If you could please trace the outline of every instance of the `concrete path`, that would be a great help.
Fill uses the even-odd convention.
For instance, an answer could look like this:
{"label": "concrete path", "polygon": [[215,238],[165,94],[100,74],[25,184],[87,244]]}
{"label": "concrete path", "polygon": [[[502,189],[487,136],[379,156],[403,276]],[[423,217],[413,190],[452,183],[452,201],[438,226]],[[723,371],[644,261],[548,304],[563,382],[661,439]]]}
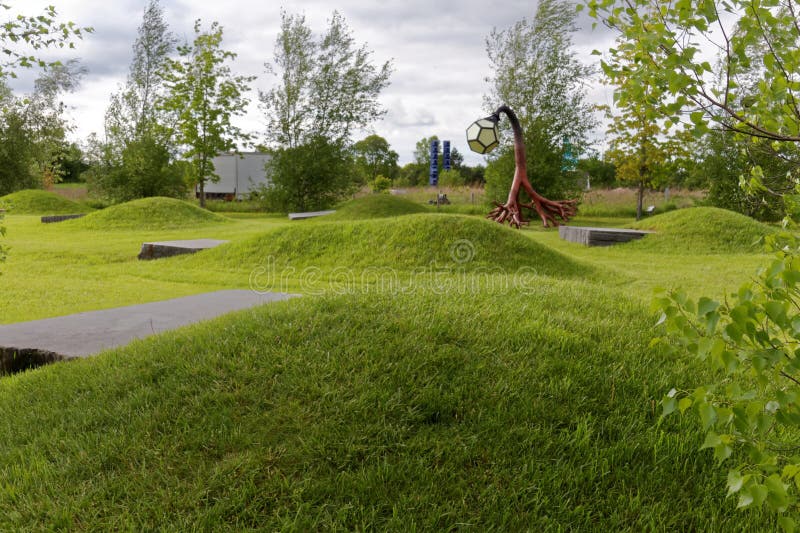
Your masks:
{"label": "concrete path", "polygon": [[128,344],[133,340],[212,318],[233,311],[252,307],[297,296],[284,293],[271,293],[261,294],[247,290],[227,290],[156,302],[19,323],[0,325],[0,352],[3,348],[32,349],[53,352],[67,358],[88,356],[103,350]]}

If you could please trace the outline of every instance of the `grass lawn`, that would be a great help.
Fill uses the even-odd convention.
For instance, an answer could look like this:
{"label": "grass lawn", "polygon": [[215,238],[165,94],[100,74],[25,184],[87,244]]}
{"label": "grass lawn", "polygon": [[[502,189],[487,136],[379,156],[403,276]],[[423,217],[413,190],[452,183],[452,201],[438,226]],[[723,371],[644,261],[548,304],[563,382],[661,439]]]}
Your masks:
{"label": "grass lawn", "polygon": [[[654,332],[648,302],[653,287],[681,285],[697,295],[721,296],[735,289],[768,257],[745,243],[763,228],[696,210],[687,214],[710,224],[738,225],[741,245],[720,246],[712,230],[674,249],[667,244],[683,226],[667,218],[661,239],[600,249],[560,241],[555,231],[506,229],[475,217],[430,213],[386,217],[397,205],[355,210],[358,220],[314,220],[290,223],[284,218],[241,215],[176,227],[167,214],[125,229],[107,229],[79,220],[44,226],[32,215],[9,215],[5,220],[10,257],[0,268],[0,322],[7,323],[229,288],[278,288],[303,293],[306,297],[237,313],[161,335],[89,359],[0,378],[0,530],[321,530],[760,531],[775,529],[772,516],[758,512],[741,513],[724,497],[725,475],[708,453],[697,453],[703,439],[694,419],[659,421],[658,401],[671,386],[692,386],[709,378],[694,362],[649,347]],[[189,238],[229,239],[231,244],[191,256],[146,262],[135,260],[142,241]],[[583,219],[587,225],[630,225],[631,219]]]}

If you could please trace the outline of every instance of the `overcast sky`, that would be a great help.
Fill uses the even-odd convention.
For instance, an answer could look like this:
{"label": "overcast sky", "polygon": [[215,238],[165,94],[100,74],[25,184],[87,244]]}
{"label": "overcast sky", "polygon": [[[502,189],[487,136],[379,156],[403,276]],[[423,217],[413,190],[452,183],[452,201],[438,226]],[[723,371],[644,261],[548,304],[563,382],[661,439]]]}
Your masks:
{"label": "overcast sky", "polygon": [[[252,89],[250,113],[239,121],[239,125],[258,134],[264,130],[264,122],[256,104],[256,89],[268,89],[276,79],[264,72],[264,63],[271,60],[279,28],[281,8],[293,13],[303,13],[315,34],[323,32],[334,8],[341,13],[350,27],[357,43],[367,43],[376,65],[391,59],[394,69],[389,85],[380,98],[389,113],[373,126],[374,132],[386,138],[399,155],[401,164],[410,162],[416,141],[433,135],[450,140],[471,164],[483,163],[483,157],[468,151],[463,130],[474,120],[486,114],[482,107],[483,96],[489,89],[484,79],[491,74],[485,49],[485,38],[493,28],[505,29],[516,21],[535,14],[536,1],[445,0],[436,2],[422,0],[340,0],[336,2],[317,0],[297,0],[256,2],[239,0],[162,0],[166,22],[181,41],[193,38],[193,20],[201,18],[205,27],[217,20],[224,28],[223,47],[239,54],[232,66],[238,74],[259,76]],[[76,127],[75,139],[85,138],[91,132],[103,133],[103,116],[111,94],[124,82],[132,57],[132,48],[147,0],[27,0],[15,4],[9,13],[38,14],[44,5],[55,4],[60,18],[94,28],[94,32],[78,42],[73,53],[89,69],[80,90],[64,98]],[[578,20],[583,29],[574,36],[576,50],[585,62],[591,64],[598,60],[589,53],[595,48],[607,48],[610,36],[599,28],[593,32],[589,20],[582,18]],[[590,100],[600,103],[610,103],[610,91],[596,83],[590,91]],[[15,83],[18,89],[27,90],[30,81],[27,76]]]}

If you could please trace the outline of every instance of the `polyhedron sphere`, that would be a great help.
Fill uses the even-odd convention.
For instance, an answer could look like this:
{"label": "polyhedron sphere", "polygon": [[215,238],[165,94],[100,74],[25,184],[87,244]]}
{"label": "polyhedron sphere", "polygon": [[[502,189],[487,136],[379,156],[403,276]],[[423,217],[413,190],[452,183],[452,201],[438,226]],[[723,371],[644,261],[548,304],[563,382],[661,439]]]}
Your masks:
{"label": "polyhedron sphere", "polygon": [[498,132],[496,128],[496,123],[488,119],[479,119],[468,127],[466,131],[468,145],[472,151],[482,154],[486,154],[498,146]]}

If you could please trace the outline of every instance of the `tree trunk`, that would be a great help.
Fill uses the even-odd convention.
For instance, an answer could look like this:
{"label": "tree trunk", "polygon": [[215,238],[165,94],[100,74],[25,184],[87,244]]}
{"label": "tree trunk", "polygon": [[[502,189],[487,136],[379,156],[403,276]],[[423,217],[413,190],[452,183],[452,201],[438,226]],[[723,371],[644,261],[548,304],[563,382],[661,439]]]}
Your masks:
{"label": "tree trunk", "polygon": [[[520,207],[524,207],[536,211],[545,227],[552,226],[558,226],[557,217],[566,222],[576,214],[577,206],[575,200],[553,201],[543,197],[534,190],[527,176],[527,166],[522,128],[516,115],[507,105],[501,105],[492,116],[495,123],[499,120],[499,113],[505,113],[513,129],[514,137],[515,171],[506,204],[495,203],[495,207],[486,217],[502,224],[507,221],[512,226],[517,228],[529,222],[523,217]],[[532,201],[522,204],[519,200],[520,193],[523,189]]]}
{"label": "tree trunk", "polygon": [[641,220],[643,212],[643,202],[644,182],[640,181],[638,185],[637,198],[637,202],[636,221]]}
{"label": "tree trunk", "polygon": [[201,179],[199,182],[200,192],[200,206],[201,208],[205,208],[206,204],[206,200],[204,186],[205,180]]}

